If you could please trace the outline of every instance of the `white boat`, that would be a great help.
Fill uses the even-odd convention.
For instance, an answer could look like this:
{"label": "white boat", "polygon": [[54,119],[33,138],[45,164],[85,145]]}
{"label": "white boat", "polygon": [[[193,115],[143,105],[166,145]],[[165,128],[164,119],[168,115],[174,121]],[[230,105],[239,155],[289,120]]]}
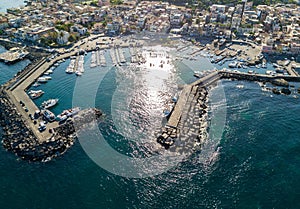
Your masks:
{"label": "white boat", "polygon": [[50,111],[46,109],[44,110],[43,111],[43,116],[50,122],[54,121],[55,119],[55,115]]}
{"label": "white boat", "polygon": [[42,90],[31,90],[27,93],[30,94],[31,94],[43,92]]}
{"label": "white boat", "polygon": [[235,61],[230,63],[227,65],[231,68],[235,68],[236,66],[237,68],[238,62]]}
{"label": "white boat", "polygon": [[57,119],[60,121],[66,120],[68,118],[73,116],[77,114],[81,109],[80,107],[76,107],[66,110],[64,110],[61,114],[57,115]]}
{"label": "white boat", "polygon": [[39,77],[37,80],[37,82],[41,83],[45,83],[49,80],[44,77]]}
{"label": "white boat", "polygon": [[53,78],[50,76],[42,76],[47,80],[51,80]]}
{"label": "white boat", "polygon": [[32,99],[35,99],[41,97],[44,93],[44,91],[40,91],[38,92],[29,94]]}
{"label": "white boat", "polygon": [[45,109],[48,109],[54,106],[58,103],[59,99],[50,99],[48,100],[43,102],[41,106]]}
{"label": "white boat", "polygon": [[51,74],[54,72],[52,71],[54,70],[50,69],[46,71],[46,73]]}
{"label": "white boat", "polygon": [[40,84],[37,82],[36,82],[31,86],[36,87],[37,87],[41,85],[42,84]]}
{"label": "white boat", "polygon": [[74,73],[78,76],[81,76],[83,74],[79,71],[77,71]]}
{"label": "white boat", "polygon": [[75,59],[71,59],[70,63],[66,70],[65,71],[66,73],[71,74],[74,72],[75,62],[76,60]]}

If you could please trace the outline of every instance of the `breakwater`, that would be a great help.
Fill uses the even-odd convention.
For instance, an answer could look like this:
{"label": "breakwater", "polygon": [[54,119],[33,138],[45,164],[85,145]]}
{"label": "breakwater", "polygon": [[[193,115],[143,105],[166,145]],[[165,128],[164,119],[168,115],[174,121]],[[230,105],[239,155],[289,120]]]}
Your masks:
{"label": "breakwater", "polygon": [[173,151],[184,153],[199,149],[203,144],[207,138],[208,120],[207,122],[208,106],[208,94],[209,88],[221,79],[242,80],[264,82],[268,82],[276,86],[281,86],[283,87],[280,92],[276,87],[272,89],[274,94],[290,94],[289,86],[289,82],[300,82],[300,76],[287,76],[281,75],[277,76],[228,71],[226,70],[213,71],[208,74],[201,77],[196,81],[184,87],[167,123],[166,126],[162,127],[156,134],[156,141],[164,147]]}
{"label": "breakwater", "polygon": [[[8,98],[5,92],[2,89],[0,97],[0,123],[3,129],[2,144],[5,149],[12,152],[17,156],[22,159],[30,161],[48,161],[55,157],[62,155],[64,153],[73,145],[76,138],[76,132],[90,123],[95,119],[99,118],[102,114],[98,109],[87,109],[80,112],[74,119],[70,119],[56,127],[49,130],[51,137],[42,141],[38,139],[34,132],[28,127],[15,106]],[[76,122],[76,126],[74,126],[74,122]]]}

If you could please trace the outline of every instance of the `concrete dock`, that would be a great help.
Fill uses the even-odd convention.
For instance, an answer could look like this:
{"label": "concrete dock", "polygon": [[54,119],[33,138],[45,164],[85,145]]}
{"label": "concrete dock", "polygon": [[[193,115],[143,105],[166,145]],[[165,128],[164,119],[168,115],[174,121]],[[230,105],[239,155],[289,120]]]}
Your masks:
{"label": "concrete dock", "polygon": [[24,58],[30,53],[26,51],[17,47],[13,47],[15,48],[12,48],[8,51],[1,54],[0,55],[0,61],[2,61],[6,63],[13,63],[19,61],[19,60]]}
{"label": "concrete dock", "polygon": [[194,94],[192,91],[195,86],[204,87],[206,87],[217,81],[221,78],[221,75],[217,72],[219,71],[214,71],[208,75],[198,80],[191,84],[185,86],[181,93],[177,102],[168,121],[167,126],[170,127],[176,128],[177,127],[181,117],[184,109],[187,108],[188,104],[187,103],[189,99],[189,97],[194,97],[195,92]]}

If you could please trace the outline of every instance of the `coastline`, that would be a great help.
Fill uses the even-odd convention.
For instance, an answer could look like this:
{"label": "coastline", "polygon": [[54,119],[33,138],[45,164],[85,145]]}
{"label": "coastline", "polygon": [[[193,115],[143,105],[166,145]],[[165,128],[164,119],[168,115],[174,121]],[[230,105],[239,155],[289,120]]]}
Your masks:
{"label": "coastline", "polygon": [[[199,149],[205,141],[207,137],[208,121],[207,123],[208,100],[208,88],[220,79],[238,79],[254,81],[269,82],[280,79],[299,82],[299,76],[275,76],[227,71],[225,70],[208,71],[196,81],[185,86],[173,110],[166,126],[161,129],[156,137],[157,142],[167,149],[181,152],[182,148],[178,148],[171,146],[174,144],[185,144],[184,149],[190,151]],[[39,109],[33,102],[25,92],[43,73],[60,60],[69,58],[85,51],[88,52],[100,49],[106,49],[114,47],[130,47],[129,42],[125,43],[122,39],[118,39],[106,45],[98,45],[97,41],[106,39],[107,37],[96,36],[96,39],[87,38],[75,44],[69,52],[65,52],[51,59],[44,57],[35,61],[25,69],[5,84],[3,86],[3,105],[11,109],[15,109],[15,114],[20,115],[24,124],[19,127],[25,129],[28,134],[29,140],[27,137],[22,138],[25,147],[35,149],[36,144],[46,144],[53,140],[57,142],[57,147],[65,147],[69,148],[74,142],[73,130],[69,125],[67,128],[70,138],[64,133],[64,139],[54,138],[61,136],[61,125],[57,122],[53,122],[47,125],[49,132],[39,132],[37,124],[33,123],[28,114],[32,114]],[[19,151],[19,147],[13,145],[9,145],[13,139],[9,137],[3,143],[6,149]],[[205,48],[201,47],[192,52],[193,56]],[[143,41],[137,40],[134,45],[143,45]],[[116,60],[120,63],[122,59],[117,56]],[[49,150],[51,158],[55,155]],[[183,141],[180,142],[176,141],[178,138]],[[189,137],[196,141],[189,141]],[[61,153],[67,150],[62,148]],[[8,128],[6,134],[10,135]],[[34,160],[45,159],[41,157]],[[9,127],[14,132],[15,128]],[[58,135],[54,134],[58,129]],[[229,57],[233,55],[227,53]],[[20,103],[24,103],[25,108]],[[4,114],[6,110],[1,110]],[[280,80],[277,84],[281,85]]]}

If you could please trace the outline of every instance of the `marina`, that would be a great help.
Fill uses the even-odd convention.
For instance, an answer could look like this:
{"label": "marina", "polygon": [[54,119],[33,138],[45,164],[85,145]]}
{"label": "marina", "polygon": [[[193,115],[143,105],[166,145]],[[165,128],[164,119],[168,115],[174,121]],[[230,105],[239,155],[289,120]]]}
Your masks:
{"label": "marina", "polygon": [[[193,150],[197,147],[201,147],[207,135],[207,125],[208,91],[219,79],[233,79],[276,83],[283,84],[282,79],[288,82],[298,82],[300,77],[296,74],[290,75],[285,75],[284,72],[289,73],[289,71],[279,71],[269,74],[258,74],[252,69],[247,72],[241,72],[235,69],[244,69],[240,63],[244,62],[241,58],[237,58],[231,53],[223,52],[222,61],[230,62],[227,66],[233,69],[214,70],[208,73],[195,73],[200,79],[185,86],[176,100],[172,102],[166,103],[163,112],[164,117],[166,117],[168,122],[161,130],[159,135],[157,135],[157,141],[166,148],[178,152],[182,152],[182,146],[185,146],[185,150]],[[22,101],[22,108],[17,109],[26,119],[29,113],[31,116],[40,109],[31,101],[35,96],[39,97],[44,93],[31,92],[30,97],[24,93],[24,89],[28,89],[32,84],[45,83],[49,82],[54,69],[60,65],[56,63],[63,63],[66,59],[70,59],[65,71],[68,75],[75,73],[78,77],[84,73],[85,51],[81,48],[70,53],[64,54],[55,58],[49,62],[43,59],[36,63],[34,67],[21,75],[18,79],[12,80],[5,86],[4,90],[12,101],[19,105],[18,101]],[[136,65],[142,68],[146,66],[152,68],[154,67],[160,69],[168,68],[171,62],[170,55],[166,53],[161,53],[151,49],[143,50],[136,45],[127,45],[123,46],[119,45],[110,48],[107,52],[110,56],[112,65],[122,67],[126,62],[124,49],[128,49],[131,62]],[[53,115],[49,109],[56,105],[58,100],[52,99],[48,99],[42,106],[45,110],[40,111],[43,118],[50,123],[46,124],[42,121],[34,124],[28,120],[26,123],[40,142],[46,141],[54,135],[51,130],[55,130],[60,126],[62,122],[67,121],[75,110],[68,113],[65,111],[57,116]],[[90,67],[93,68],[97,66],[107,66],[107,62],[105,55],[107,46],[100,48],[94,44],[94,48],[90,49],[91,53],[90,58]],[[179,47],[181,53],[179,61],[197,62],[197,57],[202,56],[203,47],[190,49],[187,47]],[[155,63],[155,59],[159,59],[166,56],[166,60],[159,63]],[[271,90],[275,93],[289,93],[285,90]],[[286,63],[279,63],[278,66],[286,65],[292,65],[292,62]],[[184,140],[180,143],[175,141],[178,137]],[[188,141],[189,137],[196,140]],[[171,147],[176,143],[176,147]],[[178,148],[177,143],[181,144]]]}

